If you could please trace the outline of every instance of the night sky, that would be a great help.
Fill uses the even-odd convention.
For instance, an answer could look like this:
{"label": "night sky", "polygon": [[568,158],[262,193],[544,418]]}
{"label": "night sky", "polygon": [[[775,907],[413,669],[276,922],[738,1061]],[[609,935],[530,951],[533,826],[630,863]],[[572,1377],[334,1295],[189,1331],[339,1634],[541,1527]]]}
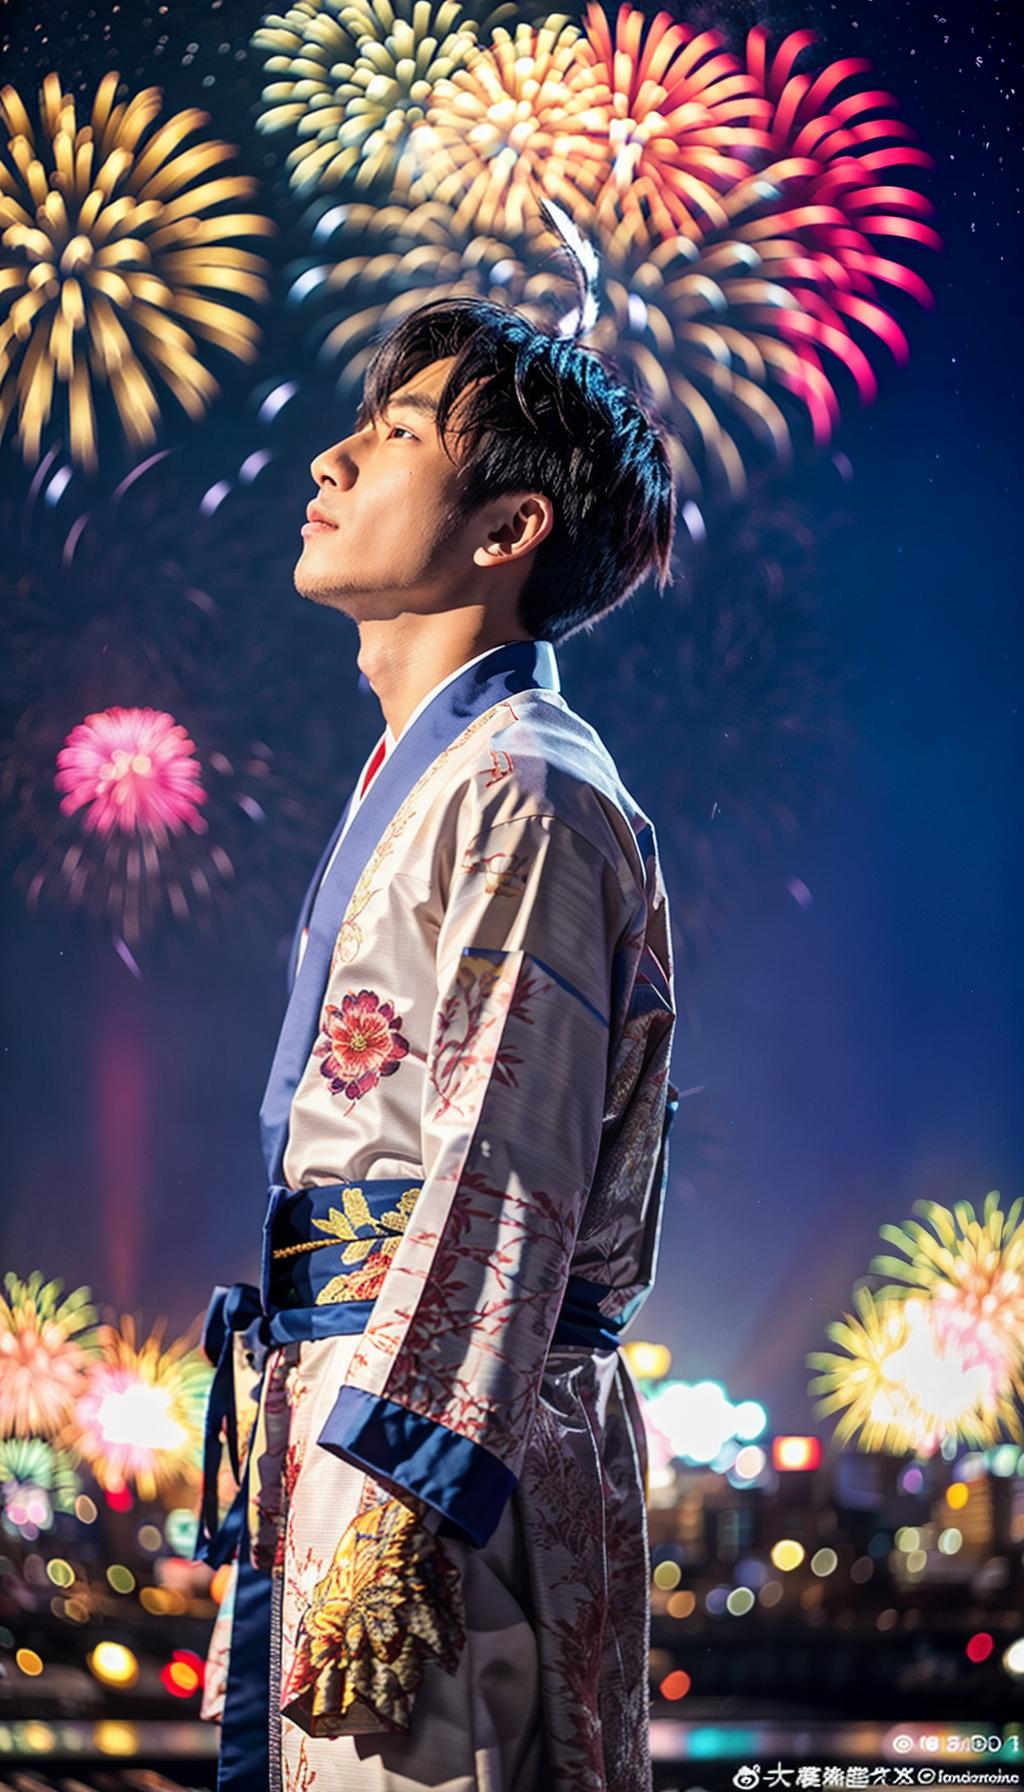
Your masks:
{"label": "night sky", "polygon": [[[677,1376],[722,1379],[732,1397],[762,1399],[774,1429],[813,1430],[805,1364],[880,1245],[878,1226],[910,1217],[914,1199],[981,1202],[996,1187],[1009,1205],[1022,1186],[1021,720],[1019,338],[1020,149],[1014,97],[1021,73],[1019,24],[1009,6],[932,7],[856,0],[852,5],[701,5],[677,15],[719,28],[732,43],[758,19],[777,36],[806,25],[818,32],[817,60],[863,54],[937,164],[923,179],[945,248],[914,263],[936,293],[935,311],[900,307],[912,354],[904,368],[878,350],[879,399],[864,409],[848,394],[831,453],[842,472],[843,528],[821,529],[815,576],[816,619],[841,670],[845,750],[795,839],[748,870],[743,907],[713,948],[676,967],[680,1014],[672,1079],[683,1092],[656,1286],[633,1333],[669,1343]],[[139,978],[97,931],[70,925],[57,909],[30,914],[12,880],[17,851],[8,855],[3,903],[7,1178],[0,1225],[0,1267],[89,1282],[98,1298],[180,1329],[202,1310],[212,1284],[255,1275],[265,1189],[256,1115],[283,1008],[288,902],[247,942],[198,939],[146,962]],[[3,72],[28,102],[51,67],[83,96],[113,66],[131,83],[162,85],[169,105],[201,104],[260,180],[282,228],[277,265],[295,253],[297,212],[279,172],[284,148],[251,125],[263,71],[248,43],[259,8],[212,0],[209,5],[4,7]],[[329,775],[319,777],[307,842],[280,872],[300,890],[379,726],[379,710],[355,670],[356,633],[343,617],[307,614],[286,571],[298,554],[299,507],[280,516],[280,554],[262,574],[261,604],[280,602],[293,679],[318,659],[310,699],[330,723]],[[702,746],[643,729],[643,690],[615,692],[608,657],[633,627],[655,652],[672,610],[650,597],[607,633],[569,641],[558,653],[566,699],[597,726],[664,846],[671,902],[687,901],[672,879],[673,813],[662,771]],[[188,445],[197,433],[210,466],[245,448],[244,396],[253,382],[303,371],[301,340],[270,328],[257,375],[217,364],[224,395],[195,433],[168,402],[165,444]],[[304,462],[349,425],[329,387],[311,404]],[[822,468],[792,474],[784,491],[815,520]],[[5,440],[0,472],[17,486],[21,465]]]}

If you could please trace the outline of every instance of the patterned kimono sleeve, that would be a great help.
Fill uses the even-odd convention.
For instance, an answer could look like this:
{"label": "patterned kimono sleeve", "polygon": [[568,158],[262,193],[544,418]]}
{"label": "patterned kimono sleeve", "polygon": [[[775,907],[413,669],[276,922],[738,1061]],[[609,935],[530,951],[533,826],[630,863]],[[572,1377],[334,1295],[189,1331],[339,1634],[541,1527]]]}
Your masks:
{"label": "patterned kimono sleeve", "polygon": [[601,1143],[610,1048],[609,1025],[618,946],[643,916],[644,897],[623,854],[613,859],[578,830],[550,813],[501,820],[467,840],[456,860],[436,953],[436,996],[422,1116],[423,1187],[319,1443],[427,1504],[430,1526],[479,1546],[488,1542],[518,1477]]}

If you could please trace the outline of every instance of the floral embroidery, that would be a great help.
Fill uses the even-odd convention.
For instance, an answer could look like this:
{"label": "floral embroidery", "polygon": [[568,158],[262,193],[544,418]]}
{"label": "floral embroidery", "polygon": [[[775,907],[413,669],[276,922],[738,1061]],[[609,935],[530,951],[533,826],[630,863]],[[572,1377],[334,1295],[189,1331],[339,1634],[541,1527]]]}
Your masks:
{"label": "floral embroidery", "polygon": [[300,1619],[293,1656],[281,1696],[281,1711],[313,1737],[331,1737],[351,1730],[350,1709],[358,1700],[384,1729],[403,1732],[411,1730],[412,1703],[428,1657],[437,1661],[446,1673],[454,1674],[465,1643],[465,1614],[459,1571],[438,1538],[420,1523],[416,1512],[366,1477],[357,1512],[337,1546],[331,1567],[314,1589],[310,1605]]}
{"label": "floral embroidery", "polygon": [[327,1037],[319,1039],[312,1054],[322,1059],[321,1074],[328,1079],[331,1094],[342,1094],[354,1102],[376,1087],[382,1077],[393,1074],[409,1050],[409,1043],[400,1030],[402,1023],[391,1002],[382,1002],[376,993],[363,988],[358,993],[347,991],[340,1006],[326,1004],[320,1030]]}
{"label": "floral embroidery", "polygon": [[[344,1212],[331,1206],[327,1220],[315,1219],[312,1224],[335,1240],[345,1241],[341,1256],[342,1264],[363,1264],[361,1269],[348,1271],[333,1278],[317,1293],[316,1304],[332,1304],[340,1301],[374,1299],[403,1233],[421,1189],[417,1187],[405,1189],[396,1208],[373,1216],[360,1187],[344,1188],[342,1199]],[[318,1242],[326,1246],[327,1239]]]}

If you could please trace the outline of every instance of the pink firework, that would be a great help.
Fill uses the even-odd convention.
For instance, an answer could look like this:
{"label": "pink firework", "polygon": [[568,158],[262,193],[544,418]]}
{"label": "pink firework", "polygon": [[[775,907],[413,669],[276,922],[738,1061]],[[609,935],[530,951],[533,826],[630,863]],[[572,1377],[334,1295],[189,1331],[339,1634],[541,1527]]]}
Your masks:
{"label": "pink firework", "polygon": [[771,115],[770,101],[758,91],[754,78],[724,46],[717,33],[674,21],[663,11],[649,23],[642,12],[629,5],[620,5],[614,29],[602,8],[592,0],[585,13],[586,38],[580,56],[589,65],[597,90],[585,121],[592,136],[605,142],[611,158],[611,174],[597,210],[604,211],[603,200],[619,199],[624,208],[646,213],[658,234],[696,237],[709,225],[725,225],[728,216],[718,195],[750,173],[749,151],[768,148],[768,137],[759,124]]}
{"label": "pink firework", "polygon": [[[845,362],[864,401],[875,397],[876,377],[849,330],[855,324],[886,345],[898,362],[906,362],[910,351],[904,332],[878,299],[878,284],[904,292],[928,308],[933,303],[930,288],[914,270],[880,252],[875,242],[942,248],[942,238],[922,219],[934,209],[923,193],[893,180],[895,170],[932,168],[935,159],[912,142],[912,127],[894,116],[895,97],[879,88],[849,88],[851,79],[871,69],[865,58],[844,57],[819,72],[793,72],[798,55],[816,41],[812,30],[790,32],[773,57],[768,54],[766,29],[758,25],[748,33],[745,62],[755,93],[769,104],[764,119],[769,162],[729,197],[729,209],[740,224],[736,236],[756,250],[770,242],[776,257],[783,251],[784,281],[800,302],[780,320],[780,328],[815,368],[822,350]],[[779,197],[764,216],[757,195],[767,181]]]}
{"label": "pink firework", "polygon": [[60,804],[62,814],[70,815],[85,807],[84,827],[105,837],[115,832],[153,835],[160,844],[187,827],[200,834],[207,828],[198,806],[206,801],[193,741],[171,715],[154,709],[117,707],[89,715],[70,732],[57,757],[56,789],[66,792]]}

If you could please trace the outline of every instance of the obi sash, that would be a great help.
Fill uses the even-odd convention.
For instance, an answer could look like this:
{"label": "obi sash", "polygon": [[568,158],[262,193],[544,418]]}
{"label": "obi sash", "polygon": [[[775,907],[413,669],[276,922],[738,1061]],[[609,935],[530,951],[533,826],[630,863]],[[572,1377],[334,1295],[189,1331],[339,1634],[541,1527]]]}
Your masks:
{"label": "obi sash", "polygon": [[[272,1186],[263,1231],[260,1287],[243,1283],[215,1288],[206,1317],[201,1347],[215,1368],[208,1401],[204,1441],[203,1484],[195,1558],[216,1567],[228,1559],[238,1546],[246,1497],[248,1462],[239,1461],[233,1341],[241,1333],[254,1377],[253,1397],[258,1400],[267,1354],[278,1345],[364,1331],[379,1291],[422,1184],[392,1177],[292,1191],[281,1185]],[[633,1312],[632,1306],[614,1320],[600,1310],[611,1288],[576,1275],[569,1275],[551,1347],[567,1345],[591,1349],[614,1349]],[[238,1490],[225,1517],[219,1521],[217,1490],[224,1434]],[[666,1136],[672,1114],[667,1109]]]}

